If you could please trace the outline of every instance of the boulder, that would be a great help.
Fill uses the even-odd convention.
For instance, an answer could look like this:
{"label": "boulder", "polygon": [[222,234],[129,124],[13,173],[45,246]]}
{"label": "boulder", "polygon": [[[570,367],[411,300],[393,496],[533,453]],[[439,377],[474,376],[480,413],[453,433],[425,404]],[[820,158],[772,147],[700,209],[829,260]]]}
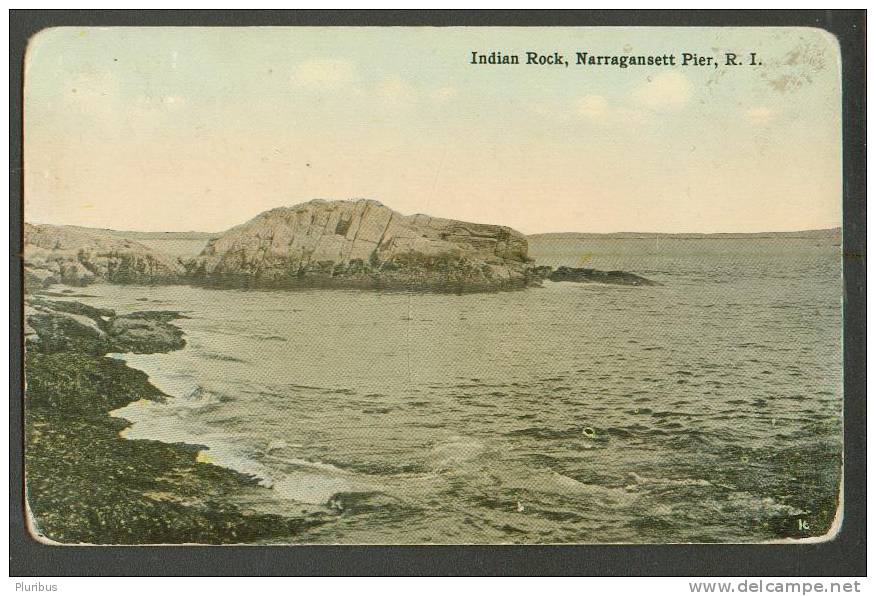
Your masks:
{"label": "boulder", "polygon": [[404,216],[376,201],[363,199],[354,201],[312,201],[294,206],[270,210],[210,241],[199,256],[186,263],[188,277],[198,282],[221,285],[283,287],[304,286],[391,288],[464,291],[500,290],[526,286],[528,281],[527,240],[521,233],[503,226],[470,223],[421,215]]}

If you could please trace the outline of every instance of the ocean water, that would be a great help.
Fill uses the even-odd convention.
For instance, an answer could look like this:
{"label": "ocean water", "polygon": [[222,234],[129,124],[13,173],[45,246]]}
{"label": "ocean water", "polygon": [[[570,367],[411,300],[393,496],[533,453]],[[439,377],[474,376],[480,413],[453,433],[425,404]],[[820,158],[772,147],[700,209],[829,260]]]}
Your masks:
{"label": "ocean water", "polygon": [[202,445],[201,459],[256,476],[261,484],[233,497],[245,508],[296,515],[328,511],[329,522],[288,541],[315,543],[554,543],[755,542],[825,533],[836,511],[842,451],[841,248],[816,240],[658,240],[538,242],[531,250],[539,263],[629,270],[664,283],[662,287],[627,287],[547,282],[544,288],[496,294],[454,295],[331,291],[237,291],[187,287],[89,286],[80,301],[121,311],[167,309],[182,311],[188,318],[177,321],[189,342],[183,350],[161,355],[119,355],[171,397],[166,404],[138,401],[114,413],[133,422],[125,437]]}

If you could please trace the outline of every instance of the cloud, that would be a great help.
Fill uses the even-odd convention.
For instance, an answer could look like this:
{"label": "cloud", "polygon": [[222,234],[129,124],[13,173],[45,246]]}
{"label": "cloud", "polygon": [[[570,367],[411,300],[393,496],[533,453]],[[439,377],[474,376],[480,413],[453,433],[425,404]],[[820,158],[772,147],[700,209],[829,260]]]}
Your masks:
{"label": "cloud", "polygon": [[608,115],[609,111],[608,102],[604,97],[597,95],[587,95],[579,100],[577,104],[577,113],[586,118],[594,120],[604,118]]}
{"label": "cloud", "polygon": [[187,101],[185,97],[178,95],[168,95],[164,97],[163,96],[162,101],[163,105],[169,108],[176,108],[181,107],[187,103]]}
{"label": "cloud", "polygon": [[688,103],[692,96],[693,88],[686,76],[677,72],[667,72],[650,77],[642,84],[633,90],[631,98],[637,105],[656,111],[668,111],[681,109]]}
{"label": "cloud", "polygon": [[386,79],[373,88],[373,93],[385,106],[400,107],[407,107],[415,105],[425,105],[443,103],[453,100],[458,93],[456,88],[448,86],[430,89],[409,83],[399,77],[394,76]]}
{"label": "cloud", "polygon": [[384,101],[395,103],[406,104],[411,103],[417,100],[419,94],[415,87],[399,78],[395,77],[386,80],[379,85],[376,90],[379,97]]}
{"label": "cloud", "polygon": [[622,106],[612,106],[605,97],[598,95],[586,95],[578,100],[574,107],[574,112],[580,117],[591,122],[604,125],[630,125],[641,124],[645,119],[645,114],[640,110]]}
{"label": "cloud", "polygon": [[351,82],[354,77],[355,69],[353,64],[348,60],[332,58],[312,58],[299,63],[294,70],[292,79],[295,84],[308,87],[336,87]]}
{"label": "cloud", "polygon": [[181,95],[172,93],[168,93],[163,95],[154,95],[148,94],[140,95],[135,98],[126,106],[125,111],[131,119],[139,115],[155,115],[159,113],[173,111],[185,108],[189,102],[187,98]]}
{"label": "cloud", "polygon": [[745,118],[749,123],[757,125],[764,125],[773,121],[777,115],[776,111],[770,108],[760,106],[762,107],[753,107],[748,109],[744,114]]}
{"label": "cloud", "polygon": [[440,102],[447,101],[451,100],[457,96],[458,92],[456,88],[451,86],[447,86],[434,90],[431,95],[433,99]]}

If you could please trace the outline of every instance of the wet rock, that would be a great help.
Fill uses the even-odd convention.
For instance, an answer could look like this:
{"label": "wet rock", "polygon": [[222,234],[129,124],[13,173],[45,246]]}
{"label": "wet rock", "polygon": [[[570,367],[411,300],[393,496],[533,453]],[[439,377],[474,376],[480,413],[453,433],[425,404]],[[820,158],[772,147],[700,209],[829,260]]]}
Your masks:
{"label": "wet rock", "polygon": [[236,472],[197,461],[196,455],[204,446],[123,439],[119,433],[128,426],[128,421],[109,416],[109,412],[141,399],[161,401],[167,397],[148,381],[147,375],[103,354],[109,351],[162,352],[184,346],[181,331],[170,322],[182,316],[173,311],[145,311],[119,315],[115,311],[71,301],[49,300],[41,296],[26,296],[25,307],[26,356],[25,361],[25,463],[29,511],[34,532],[46,539],[64,544],[241,543],[274,539],[286,541],[324,520],[319,516],[278,516],[239,508],[232,495],[253,489],[256,482]]}
{"label": "wet rock", "polygon": [[179,313],[168,311],[154,311],[152,312],[137,312],[113,318],[106,322],[105,326],[108,336],[108,340],[114,351],[124,352],[147,353],[166,352],[182,348],[185,344],[182,330],[169,322],[180,317]]}
{"label": "wet rock", "polygon": [[185,344],[182,331],[170,322],[183,316],[173,311],[142,311],[119,316],[113,310],[92,307],[78,302],[48,300],[38,297],[29,297],[26,301],[26,323],[31,332],[25,337],[27,349],[44,353],[75,352],[96,355],[101,355],[111,352],[123,352],[146,353],[165,352],[182,348]]}
{"label": "wet rock", "polygon": [[165,396],[148,381],[147,375],[111,358],[68,351],[54,354],[29,353],[25,361],[27,384],[25,402],[25,463],[28,505],[35,531],[44,538],[64,544],[87,543],[91,544],[238,543],[273,539],[289,541],[307,528],[323,522],[317,517],[268,515],[237,507],[232,496],[251,489],[253,482],[233,471],[196,461],[197,446],[124,439],[118,435],[128,421],[108,416],[108,412],[140,399],[160,400]]}
{"label": "wet rock", "polygon": [[551,281],[558,282],[597,283],[632,286],[658,286],[662,284],[637,275],[623,271],[602,271],[594,269],[574,268],[562,266],[553,271],[547,278]]}
{"label": "wet rock", "polygon": [[96,321],[100,321],[105,317],[115,317],[116,313],[112,309],[104,308],[97,308],[77,302],[67,301],[47,300],[40,297],[32,297],[27,299],[27,304],[32,308],[71,314],[82,315]]}
{"label": "wet rock", "polygon": [[30,351],[37,351],[45,353],[72,352],[94,355],[102,355],[108,351],[108,345],[106,341],[106,335],[94,321],[83,316],[57,312],[40,312],[26,316],[26,321],[34,333],[26,337],[26,348]]}

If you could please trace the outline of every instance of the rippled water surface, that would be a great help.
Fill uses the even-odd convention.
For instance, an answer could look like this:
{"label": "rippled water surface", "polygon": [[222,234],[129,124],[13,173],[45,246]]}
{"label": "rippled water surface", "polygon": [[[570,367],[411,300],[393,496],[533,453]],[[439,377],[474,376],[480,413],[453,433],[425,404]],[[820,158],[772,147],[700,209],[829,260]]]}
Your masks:
{"label": "rippled water surface", "polygon": [[293,514],[319,510],[335,512],[330,521],[293,541],[337,543],[417,543],[758,541],[825,533],[834,516],[841,464],[841,280],[839,247],[812,240],[619,240],[582,243],[540,243],[531,250],[540,263],[626,269],[664,283],[663,287],[626,287],[547,283],[545,288],[499,294],[449,295],[328,291],[234,291],[179,287],[91,286],[81,301],[122,310],[177,309],[190,318],[177,321],[189,342],[184,350],[162,355],[122,355],[131,366],[146,371],[157,386],[173,397],[165,404],[138,402],[116,412],[134,423],[125,436],[205,445],[201,458],[260,477],[262,486],[238,497],[248,508]]}

